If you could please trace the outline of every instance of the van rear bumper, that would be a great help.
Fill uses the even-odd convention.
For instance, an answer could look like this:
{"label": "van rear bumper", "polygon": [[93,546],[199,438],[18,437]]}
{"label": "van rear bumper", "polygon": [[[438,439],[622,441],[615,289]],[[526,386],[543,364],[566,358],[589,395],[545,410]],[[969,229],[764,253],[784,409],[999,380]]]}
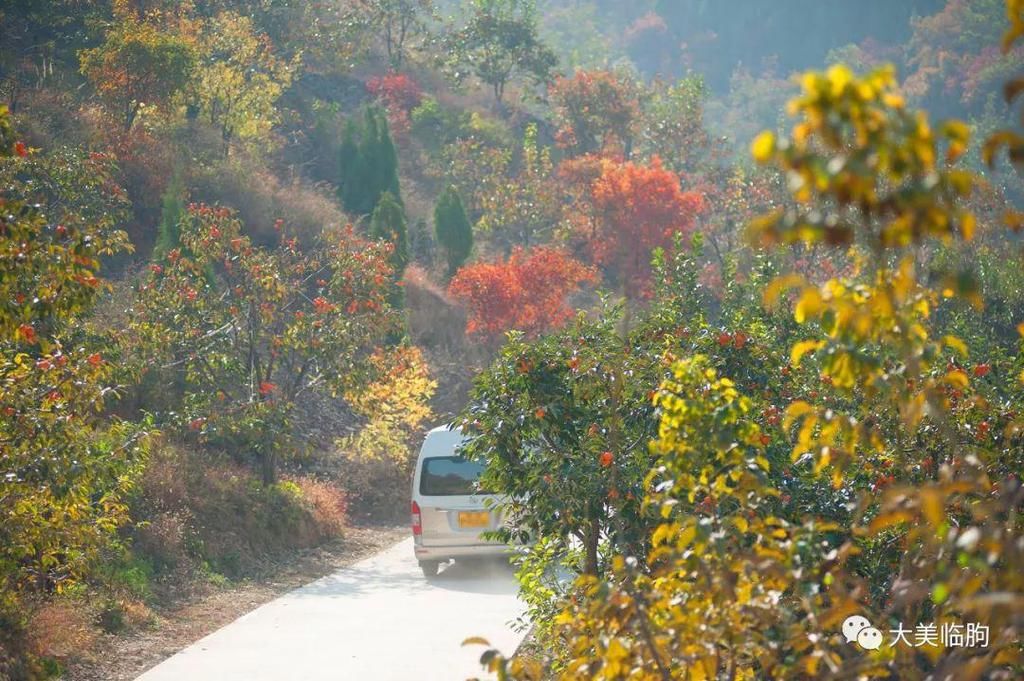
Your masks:
{"label": "van rear bumper", "polygon": [[430,561],[442,561],[463,558],[508,556],[513,552],[513,548],[501,543],[455,546],[426,546],[417,544],[413,547],[416,559],[421,562]]}

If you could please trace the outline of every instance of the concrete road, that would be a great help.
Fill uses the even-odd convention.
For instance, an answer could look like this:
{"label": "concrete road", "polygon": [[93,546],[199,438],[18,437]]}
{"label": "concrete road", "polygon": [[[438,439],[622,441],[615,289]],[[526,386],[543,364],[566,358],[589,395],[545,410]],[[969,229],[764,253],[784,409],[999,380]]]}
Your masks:
{"label": "concrete road", "polygon": [[482,636],[504,652],[512,653],[523,637],[508,625],[524,611],[510,567],[494,563],[447,565],[436,579],[426,581],[415,562],[411,538],[375,556],[271,601],[201,640],[138,677],[139,681],[462,681],[468,678],[487,678],[478,662],[482,646],[461,647],[461,642],[471,636]]}

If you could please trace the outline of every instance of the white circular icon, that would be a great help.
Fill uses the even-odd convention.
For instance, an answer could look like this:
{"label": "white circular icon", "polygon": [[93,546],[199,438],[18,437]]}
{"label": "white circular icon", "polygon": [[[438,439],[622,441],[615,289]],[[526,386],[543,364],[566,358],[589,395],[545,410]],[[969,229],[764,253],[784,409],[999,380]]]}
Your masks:
{"label": "white circular icon", "polygon": [[860,630],[857,636],[857,642],[864,650],[876,650],[881,647],[883,638],[882,632],[876,628],[869,626]]}
{"label": "white circular icon", "polygon": [[842,631],[848,642],[857,642],[859,633],[863,630],[871,627],[871,623],[864,617],[860,615],[850,615],[844,622],[842,626]]}

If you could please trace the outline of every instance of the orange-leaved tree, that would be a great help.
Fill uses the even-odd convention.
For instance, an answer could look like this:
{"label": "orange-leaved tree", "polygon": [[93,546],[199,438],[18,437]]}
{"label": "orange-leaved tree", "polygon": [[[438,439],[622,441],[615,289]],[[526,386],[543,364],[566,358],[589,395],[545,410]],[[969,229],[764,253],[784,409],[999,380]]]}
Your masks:
{"label": "orange-leaved tree", "polygon": [[84,50],[79,55],[82,72],[119,118],[125,132],[131,129],[140,111],[145,107],[167,106],[174,96],[186,86],[196,61],[195,50],[185,39],[165,31],[152,23],[134,16],[126,16],[119,19],[106,34],[104,42],[97,47]]}
{"label": "orange-leaved tree", "polygon": [[656,248],[670,248],[678,234],[685,237],[693,230],[696,216],[705,209],[700,195],[683,190],[679,176],[663,167],[660,160],[655,156],[648,166],[631,162],[621,163],[606,159],[601,166],[601,172],[590,188],[589,202],[592,206],[594,221],[588,231],[583,234],[594,262],[606,267],[623,292],[630,298],[642,297],[650,293],[651,255]]}
{"label": "orange-leaved tree", "polygon": [[582,285],[596,281],[596,272],[558,249],[539,247],[526,251],[517,248],[507,260],[472,264],[459,270],[450,283],[449,293],[467,307],[470,313],[466,331],[494,341],[510,330],[519,330],[531,337],[561,326],[571,318],[572,312],[567,303],[568,296],[580,289]]}

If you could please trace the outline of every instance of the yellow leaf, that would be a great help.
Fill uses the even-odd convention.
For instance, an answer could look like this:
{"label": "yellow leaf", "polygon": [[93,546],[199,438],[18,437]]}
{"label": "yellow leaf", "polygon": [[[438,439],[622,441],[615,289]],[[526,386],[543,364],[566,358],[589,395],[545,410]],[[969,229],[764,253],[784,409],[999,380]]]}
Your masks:
{"label": "yellow leaf", "polygon": [[942,127],[945,135],[951,139],[961,142],[965,142],[969,141],[970,133],[970,129],[964,122],[953,119],[945,122]]}
{"label": "yellow leaf", "polygon": [[827,344],[823,341],[807,340],[796,343],[791,350],[791,364],[795,367],[799,367],[802,359],[807,354],[819,350]]}
{"label": "yellow leaf", "polygon": [[836,64],[828,69],[826,75],[830,82],[832,94],[836,96],[840,95],[845,88],[853,79],[853,73],[849,68],[842,64]]}
{"label": "yellow leaf", "polygon": [[678,550],[682,551],[690,545],[696,537],[696,527],[692,525],[688,525],[679,535],[676,544]]}
{"label": "yellow leaf", "polygon": [[1004,222],[1009,228],[1015,232],[1018,232],[1024,229],[1024,213],[1013,211],[1007,211],[1004,216]]}
{"label": "yellow leaf", "polygon": [[869,525],[869,531],[873,534],[887,527],[912,520],[911,515],[906,511],[893,511],[882,514],[873,519]]}
{"label": "yellow leaf", "polygon": [[940,494],[936,489],[924,489],[920,491],[920,497],[922,510],[926,518],[931,525],[936,528],[942,525],[945,519],[943,512],[942,501]]}
{"label": "yellow leaf", "polygon": [[946,382],[961,389],[966,389],[969,385],[969,380],[966,373],[960,370],[954,370],[947,373],[943,379]]}
{"label": "yellow leaf", "polygon": [[751,146],[751,152],[754,159],[760,163],[766,163],[771,157],[775,150],[775,137],[773,133],[769,131],[764,131],[756,137]]}
{"label": "yellow leaf", "polygon": [[623,660],[628,656],[629,652],[619,639],[615,638],[609,643],[606,655],[609,661],[616,662]]}
{"label": "yellow leaf", "polygon": [[749,582],[745,582],[737,586],[736,590],[737,600],[740,605],[745,605],[751,600],[752,590],[752,586]]}
{"label": "yellow leaf", "polygon": [[972,213],[965,213],[961,219],[961,234],[965,240],[969,241],[972,240],[976,232],[976,219]]}
{"label": "yellow leaf", "polygon": [[831,463],[831,451],[829,447],[823,447],[820,455],[814,466],[814,474],[817,475]]}
{"label": "yellow leaf", "polygon": [[955,336],[949,335],[942,338],[943,344],[955,350],[963,357],[968,357],[968,349],[966,345],[962,340]]}
{"label": "yellow leaf", "polygon": [[664,523],[657,527],[652,536],[651,542],[653,547],[657,547],[664,543],[668,538],[678,530],[678,525],[674,523],[670,524]]}
{"label": "yellow leaf", "polygon": [[814,408],[808,403],[803,401],[796,401],[787,408],[783,421],[783,429],[788,430],[797,420],[806,415],[813,412]]}
{"label": "yellow leaf", "polygon": [[806,288],[804,292],[796,306],[794,316],[796,321],[801,324],[805,322],[808,316],[814,316],[821,310],[823,301],[820,293],[815,288]]}
{"label": "yellow leaf", "polygon": [[777,304],[780,297],[785,291],[805,285],[805,280],[802,276],[794,274],[790,274],[784,276],[778,277],[769,283],[763,296],[763,300],[766,307],[770,309],[774,308]]}

